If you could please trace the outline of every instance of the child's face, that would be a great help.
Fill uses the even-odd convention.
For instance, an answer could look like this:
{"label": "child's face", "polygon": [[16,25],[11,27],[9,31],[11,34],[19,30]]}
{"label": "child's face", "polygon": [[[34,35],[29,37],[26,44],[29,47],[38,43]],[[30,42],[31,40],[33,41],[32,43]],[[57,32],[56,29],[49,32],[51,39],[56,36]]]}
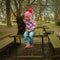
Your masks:
{"label": "child's face", "polygon": [[25,20],[30,20],[30,18],[29,17],[25,17]]}

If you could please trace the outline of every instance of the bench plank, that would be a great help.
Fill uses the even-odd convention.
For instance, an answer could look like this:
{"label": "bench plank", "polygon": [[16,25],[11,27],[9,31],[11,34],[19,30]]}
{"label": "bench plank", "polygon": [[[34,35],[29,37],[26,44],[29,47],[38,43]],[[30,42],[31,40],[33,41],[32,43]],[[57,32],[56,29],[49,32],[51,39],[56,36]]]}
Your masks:
{"label": "bench plank", "polygon": [[0,41],[0,49],[1,49],[5,47],[11,43],[15,41],[11,38],[12,39],[8,38],[6,38]]}
{"label": "bench plank", "polygon": [[36,28],[35,35],[43,35],[43,29],[41,28],[37,29]]}
{"label": "bench plank", "polygon": [[[41,37],[39,36],[43,35],[43,29],[37,29],[36,28],[34,37]],[[21,35],[17,35],[13,34],[8,37],[21,37],[21,38],[25,36]]]}
{"label": "bench plank", "polygon": [[54,48],[60,48],[60,40],[58,39],[56,34],[50,34],[52,35],[48,35],[49,39],[50,39],[50,41]]}

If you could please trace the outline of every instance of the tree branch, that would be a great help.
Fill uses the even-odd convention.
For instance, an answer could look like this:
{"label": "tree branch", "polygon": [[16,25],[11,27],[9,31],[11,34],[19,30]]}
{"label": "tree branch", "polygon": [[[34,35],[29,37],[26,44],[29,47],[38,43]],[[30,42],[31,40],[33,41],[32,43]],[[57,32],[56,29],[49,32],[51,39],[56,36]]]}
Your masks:
{"label": "tree branch", "polygon": [[31,5],[36,1],[34,0],[33,1],[33,2],[29,4]]}
{"label": "tree branch", "polygon": [[16,1],[17,0],[14,0],[16,9],[18,10],[18,6],[16,5],[18,5]]}
{"label": "tree branch", "polygon": [[11,10],[14,16],[16,17],[16,16],[11,6]]}

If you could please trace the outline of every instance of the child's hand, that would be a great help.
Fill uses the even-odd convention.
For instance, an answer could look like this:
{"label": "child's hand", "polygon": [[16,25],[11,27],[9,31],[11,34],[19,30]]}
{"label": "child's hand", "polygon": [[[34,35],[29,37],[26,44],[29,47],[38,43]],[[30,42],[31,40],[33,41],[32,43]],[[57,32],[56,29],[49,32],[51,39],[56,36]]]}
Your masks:
{"label": "child's hand", "polygon": [[28,32],[31,32],[29,29]]}

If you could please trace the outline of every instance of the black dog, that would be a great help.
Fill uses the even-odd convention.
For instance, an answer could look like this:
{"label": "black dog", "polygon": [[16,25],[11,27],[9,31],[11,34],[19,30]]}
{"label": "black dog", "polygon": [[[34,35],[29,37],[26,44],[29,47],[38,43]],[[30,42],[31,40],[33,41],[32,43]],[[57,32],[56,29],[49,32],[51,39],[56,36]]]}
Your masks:
{"label": "black dog", "polygon": [[15,19],[17,20],[18,30],[17,35],[19,35],[24,34],[25,30],[25,26],[26,26],[23,20],[23,16],[19,16]]}

